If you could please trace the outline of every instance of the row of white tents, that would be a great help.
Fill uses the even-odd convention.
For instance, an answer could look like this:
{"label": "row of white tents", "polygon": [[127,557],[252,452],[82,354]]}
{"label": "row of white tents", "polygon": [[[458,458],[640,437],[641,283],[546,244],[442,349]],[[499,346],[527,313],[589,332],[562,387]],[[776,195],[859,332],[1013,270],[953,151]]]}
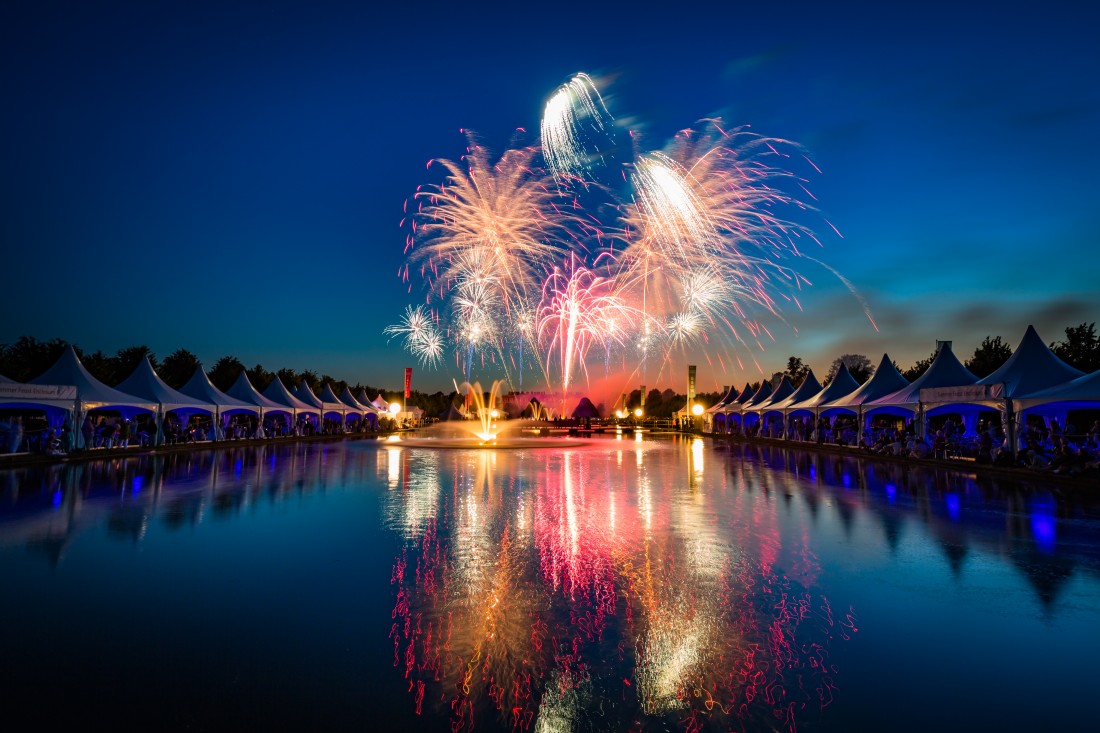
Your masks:
{"label": "row of white tents", "polygon": [[215,440],[224,438],[224,430],[234,415],[255,415],[259,432],[266,416],[282,415],[293,423],[301,416],[312,416],[318,420],[338,420],[343,425],[356,420],[366,420],[376,425],[380,415],[389,413],[389,404],[379,395],[371,401],[362,389],[357,397],[347,387],[337,396],[329,383],[317,396],[304,380],[291,392],[277,376],[263,393],[255,389],[243,371],[229,390],[222,392],[213,385],[200,364],[189,381],[178,390],[172,388],[158,376],[146,357],[130,376],[113,389],[93,377],[82,364],[73,347],[69,346],[53,366],[26,385],[0,376],[0,408],[43,409],[52,428],[69,424],[76,448],[84,448],[80,427],[87,413],[96,410],[116,411],[128,419],[144,413],[154,417],[157,429],[156,444],[164,442],[163,424],[169,412],[174,412],[184,424],[194,413],[211,416]]}
{"label": "row of white tents", "polygon": [[835,419],[841,415],[854,416],[861,429],[869,429],[875,416],[890,415],[915,421],[918,435],[927,435],[929,418],[944,415],[960,415],[966,436],[976,436],[980,411],[999,411],[1010,445],[1015,446],[1015,432],[1030,413],[1057,419],[1064,427],[1070,410],[1100,410],[1100,370],[1088,375],[1062,361],[1043,341],[1030,325],[1015,352],[992,375],[979,379],[964,366],[953,353],[950,342],[939,342],[933,363],[923,375],[910,383],[900,374],[886,353],[871,378],[860,386],[844,365],[824,388],[811,371],[797,389],[786,376],[775,389],[767,380],[755,391],[747,384],[742,391],[732,386],[722,399],[704,413],[704,431],[722,433],[760,423],[760,435],[784,436],[791,418]]}

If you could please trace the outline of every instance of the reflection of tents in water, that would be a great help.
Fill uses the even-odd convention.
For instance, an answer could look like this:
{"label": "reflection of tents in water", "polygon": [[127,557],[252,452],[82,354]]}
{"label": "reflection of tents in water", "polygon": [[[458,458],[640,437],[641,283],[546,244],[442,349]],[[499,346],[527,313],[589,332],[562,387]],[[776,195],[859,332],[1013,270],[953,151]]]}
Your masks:
{"label": "reflection of tents in water", "polygon": [[439,415],[439,419],[442,421],[447,421],[466,420],[465,416],[457,408],[454,404],[451,404],[447,410]]}
{"label": "reflection of tents in water", "polygon": [[588,397],[582,397],[578,405],[572,413],[571,417],[575,419],[596,419],[600,418],[600,414],[598,410]]}

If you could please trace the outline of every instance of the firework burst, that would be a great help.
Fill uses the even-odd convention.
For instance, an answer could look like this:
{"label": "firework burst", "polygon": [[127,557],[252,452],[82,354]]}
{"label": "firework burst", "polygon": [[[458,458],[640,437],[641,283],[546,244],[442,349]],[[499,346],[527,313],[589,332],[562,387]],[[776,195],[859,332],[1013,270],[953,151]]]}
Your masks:
{"label": "firework burst", "polygon": [[598,151],[591,153],[585,148],[589,133],[601,133],[610,123],[610,116],[592,80],[588,75],[580,73],[556,91],[546,104],[541,125],[542,149],[544,160],[558,182],[568,179],[583,180],[583,175],[593,160],[599,156]]}

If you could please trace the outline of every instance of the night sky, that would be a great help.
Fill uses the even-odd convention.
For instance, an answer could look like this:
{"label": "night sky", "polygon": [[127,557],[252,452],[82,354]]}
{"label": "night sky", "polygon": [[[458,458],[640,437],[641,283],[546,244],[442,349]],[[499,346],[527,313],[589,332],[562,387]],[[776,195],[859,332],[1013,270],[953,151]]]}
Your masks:
{"label": "night sky", "polygon": [[[1014,347],[1030,322],[1049,343],[1081,321],[1100,321],[1100,185],[1100,51],[1095,26],[1075,2],[965,8],[956,3],[670,4],[663,14],[633,2],[611,10],[606,3],[541,4],[393,3],[381,11],[367,4],[269,3],[252,7],[197,3],[35,3],[0,10],[0,241],[2,245],[0,343],[25,335],[69,340],[94,351],[147,343],[160,356],[187,347],[209,365],[226,353],[269,368],[315,369],[338,378],[397,388],[409,358],[381,332],[424,294],[397,278],[404,256],[403,204],[420,184],[439,182],[425,164],[433,157],[458,158],[465,148],[461,128],[475,129],[488,146],[501,151],[517,127],[536,132],[546,97],[579,70],[597,78],[611,114],[653,148],[701,118],[721,115],[728,123],[800,143],[822,172],[809,180],[817,205],[844,237],[823,228],[817,257],[841,272],[866,299],[881,330],[876,333],[845,286],[822,267],[799,266],[815,287],[801,297],[806,312],[787,311],[789,324],[767,320],[776,339],[758,359],[769,375],[798,354],[822,375],[840,353],[889,354],[904,368],[933,350],[935,339],[950,339],[963,358],[987,335],[1000,335]],[[718,373],[701,361],[700,390],[761,378],[757,371]],[[452,359],[433,373],[417,370],[414,387],[446,387],[459,372]]]}

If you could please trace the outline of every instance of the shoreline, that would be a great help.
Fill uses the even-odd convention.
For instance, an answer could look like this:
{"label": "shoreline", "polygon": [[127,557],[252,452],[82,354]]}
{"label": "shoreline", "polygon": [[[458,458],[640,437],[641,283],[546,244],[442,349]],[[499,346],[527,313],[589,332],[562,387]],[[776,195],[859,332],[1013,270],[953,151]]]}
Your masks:
{"label": "shoreline", "polygon": [[[857,448],[824,443],[798,442],[780,439],[740,436],[669,429],[649,429],[655,434],[701,437],[733,445],[760,446],[847,457],[867,461],[985,475],[1014,480],[1023,483],[1044,483],[1077,490],[1100,489],[1100,480],[1094,477],[1056,474],[1024,468],[994,466],[965,459],[920,459],[867,453]],[[210,441],[157,446],[99,449],[57,455],[21,453],[0,455],[0,471],[28,466],[83,462],[207,450],[305,442],[334,442],[382,440],[390,436],[418,432],[413,429],[363,434],[292,436],[260,439],[252,438],[238,440]]]}

